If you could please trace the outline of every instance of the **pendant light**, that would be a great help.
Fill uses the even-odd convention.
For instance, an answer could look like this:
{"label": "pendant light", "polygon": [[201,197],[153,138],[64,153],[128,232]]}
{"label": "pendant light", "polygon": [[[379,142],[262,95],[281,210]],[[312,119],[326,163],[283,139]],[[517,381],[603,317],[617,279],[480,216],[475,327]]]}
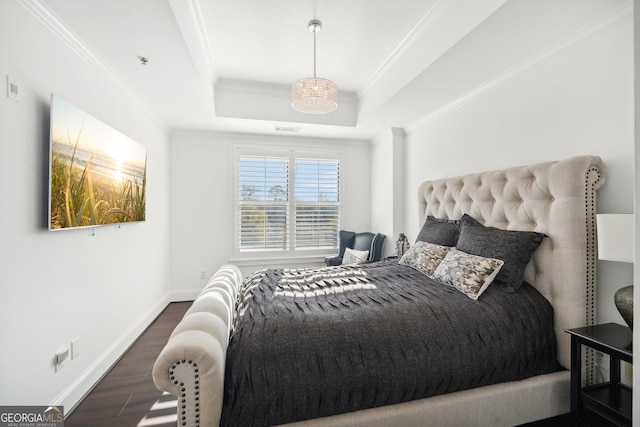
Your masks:
{"label": "pendant light", "polygon": [[313,114],[323,114],[332,112],[337,108],[338,90],[337,85],[332,81],[322,78],[316,78],[316,35],[322,27],[321,21],[316,20],[311,20],[308,24],[309,31],[313,33],[314,43],[314,68],[313,77],[303,78],[292,85],[291,97],[292,101],[291,105],[294,110],[304,113]]}

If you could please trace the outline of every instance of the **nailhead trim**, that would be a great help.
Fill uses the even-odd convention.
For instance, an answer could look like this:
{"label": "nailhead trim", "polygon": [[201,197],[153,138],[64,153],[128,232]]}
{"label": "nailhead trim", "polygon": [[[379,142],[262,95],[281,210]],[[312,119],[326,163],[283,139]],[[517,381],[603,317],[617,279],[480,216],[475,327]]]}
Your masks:
{"label": "nailhead trim", "polygon": [[193,366],[194,384],[193,390],[194,400],[193,406],[195,410],[195,426],[200,426],[200,422],[199,381],[199,370],[197,367],[197,363],[192,360],[182,359],[174,362],[171,366],[169,372],[169,377],[173,384],[180,386],[181,413],[180,411],[181,421],[181,425],[186,426],[187,424],[187,388],[185,385],[184,381],[180,381],[176,379],[176,373],[175,371],[180,364],[187,364]]}
{"label": "nailhead trim", "polygon": [[[600,179],[602,178],[601,172],[596,167],[592,167],[586,170],[585,179],[585,205],[586,231],[586,253],[587,259],[586,278],[586,326],[595,325],[596,311],[595,301],[596,257],[596,191],[599,186]],[[595,351],[587,348],[584,355],[585,379],[587,386],[595,383]]]}
{"label": "nailhead trim", "polygon": [[[419,202],[420,218],[425,219],[428,215],[459,218],[462,214],[461,206],[466,206],[467,213],[476,215],[477,219],[481,220],[479,212],[473,211],[473,206],[477,201],[475,196],[471,197],[463,189],[468,186],[472,187],[474,191],[486,184],[481,178],[475,180],[463,175],[463,177],[424,182],[419,189],[421,196]],[[595,161],[584,170],[583,181],[584,206],[579,208],[584,210],[585,217],[586,259],[585,286],[586,296],[585,307],[586,325],[594,325],[596,316],[596,242],[595,238],[596,232],[595,218],[596,210],[596,190],[602,186],[604,175]],[[595,379],[595,354],[593,350],[587,349],[583,360],[586,373],[584,377],[587,385],[593,384]],[[496,187],[505,187],[508,179],[503,170],[500,177],[505,182],[499,183],[500,179],[496,177]],[[531,217],[532,228],[537,228],[538,219]],[[537,181],[536,177],[530,170],[529,177],[532,183]],[[487,203],[495,203],[490,196],[480,202]],[[459,198],[451,196],[453,194],[459,195]],[[555,197],[551,197],[550,201],[555,201]],[[508,202],[513,202],[509,198]]]}

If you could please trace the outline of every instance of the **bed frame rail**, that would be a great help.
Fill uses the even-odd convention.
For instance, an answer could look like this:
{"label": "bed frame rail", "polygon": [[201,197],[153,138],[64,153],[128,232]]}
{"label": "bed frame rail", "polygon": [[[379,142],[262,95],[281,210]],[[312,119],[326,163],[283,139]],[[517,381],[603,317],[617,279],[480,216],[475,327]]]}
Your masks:
{"label": "bed frame rail", "polygon": [[215,273],[173,332],[153,367],[153,380],[158,388],[178,396],[178,426],[217,426],[221,415],[223,398],[226,352],[235,309],[237,296],[242,282],[242,274],[236,266],[225,265]]}

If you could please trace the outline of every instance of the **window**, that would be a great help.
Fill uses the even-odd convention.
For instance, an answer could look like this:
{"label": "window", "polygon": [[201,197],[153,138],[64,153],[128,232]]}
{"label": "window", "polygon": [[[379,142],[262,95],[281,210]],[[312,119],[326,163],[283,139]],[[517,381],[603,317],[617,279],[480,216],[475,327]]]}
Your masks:
{"label": "window", "polygon": [[252,150],[239,149],[236,156],[236,217],[235,238],[237,255],[241,257],[270,256],[298,256],[324,254],[337,248],[341,211],[340,180],[340,156],[292,151],[257,153]]}

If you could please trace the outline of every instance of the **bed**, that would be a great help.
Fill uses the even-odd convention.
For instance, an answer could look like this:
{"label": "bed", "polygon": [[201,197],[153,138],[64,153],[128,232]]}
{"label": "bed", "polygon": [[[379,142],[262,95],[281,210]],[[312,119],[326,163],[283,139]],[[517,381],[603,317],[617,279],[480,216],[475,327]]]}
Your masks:
{"label": "bed", "polygon": [[[332,304],[352,307],[340,316],[381,329],[387,322],[375,323],[381,316],[364,307],[363,301],[394,300],[388,277],[410,276],[415,280],[416,269],[391,260],[365,266],[345,266],[320,269],[259,271],[244,279],[237,268],[231,265],[220,267],[174,331],[153,367],[153,377],[157,387],[178,396],[178,425],[205,426],[230,425],[247,420],[228,416],[234,410],[239,414],[255,409],[257,414],[249,417],[256,425],[337,426],[435,425],[440,426],[478,425],[513,426],[569,412],[570,344],[565,329],[593,324],[595,315],[595,192],[605,181],[605,166],[597,156],[581,156],[564,160],[424,182],[418,189],[419,215],[424,230],[433,222],[452,223],[481,234],[489,231],[502,236],[519,233],[540,237],[524,267],[520,290],[504,292],[498,276],[508,270],[493,266],[495,283],[480,289],[440,285],[440,292],[455,298],[455,305],[486,306],[490,309],[501,301],[511,307],[520,296],[535,299],[536,309],[527,314],[523,307],[506,314],[512,321],[492,320],[498,331],[537,316],[554,319],[540,340],[549,342],[549,327],[555,343],[541,345],[537,363],[520,362],[538,366],[528,373],[515,372],[512,380],[502,380],[500,375],[480,374],[467,381],[463,364],[449,376],[467,384],[462,391],[449,392],[450,387],[422,385],[424,359],[419,347],[429,352],[428,342],[409,351],[405,344],[393,344],[413,362],[410,370],[396,373],[414,380],[411,392],[400,398],[378,400],[364,391],[348,392],[348,399],[334,392],[329,405],[316,402],[326,400],[326,387],[307,397],[307,407],[314,407],[312,419],[287,418],[272,414],[271,397],[289,411],[302,405],[293,402],[298,394],[298,359],[320,359],[320,351],[301,341],[300,336],[277,345],[306,348],[307,353],[260,370],[239,364],[244,355],[259,353],[255,344],[243,349],[240,337],[253,328],[253,321],[240,325],[238,320],[250,316],[267,318],[269,327],[282,331],[284,323],[273,323],[278,310],[290,316],[298,310],[301,319],[322,315],[322,305],[303,307],[311,288],[315,292],[318,280],[331,281],[342,274],[341,293],[321,291],[327,308]],[[261,388],[259,382],[270,384],[287,377],[293,377],[282,392],[272,393]],[[397,301],[422,293],[419,289],[435,289],[436,285],[401,289]],[[477,333],[470,342],[491,342],[502,335],[492,331]],[[382,353],[381,349],[360,345],[359,359],[373,364],[368,355]],[[389,382],[393,382],[395,356],[391,354],[384,364]],[[419,338],[410,327],[412,321],[395,330],[397,335]],[[534,344],[512,342],[504,353],[513,354]],[[586,382],[591,382],[593,361],[589,352],[585,356]],[[311,389],[328,376],[322,369],[303,389]],[[336,361],[315,361],[314,370],[342,364],[335,355]],[[339,343],[351,341],[351,336],[333,334],[330,339]],[[269,275],[274,281],[263,289],[258,287]],[[342,382],[359,382],[361,377],[351,379],[342,372]],[[338,415],[325,412],[327,405],[339,408]],[[407,311],[406,305],[396,306],[390,312]],[[474,244],[465,236],[460,246]],[[278,305],[287,298],[292,306]],[[439,279],[451,277],[440,271]],[[275,308],[265,303],[276,300]],[[287,352],[271,359],[282,359]],[[351,354],[350,363],[359,358]],[[525,313],[516,319],[513,313]]]}

